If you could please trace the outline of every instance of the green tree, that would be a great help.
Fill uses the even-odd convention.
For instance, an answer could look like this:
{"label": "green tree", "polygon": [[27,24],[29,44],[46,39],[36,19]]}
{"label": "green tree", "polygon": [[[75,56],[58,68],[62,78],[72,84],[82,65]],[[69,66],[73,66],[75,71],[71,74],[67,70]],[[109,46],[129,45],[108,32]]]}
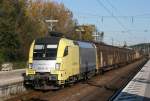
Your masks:
{"label": "green tree", "polygon": [[[41,2],[39,1],[29,2],[29,0],[0,0],[0,57],[5,61],[10,61],[14,60],[27,59],[30,45],[33,40],[39,37],[45,36],[48,31],[47,24],[46,26],[45,19],[56,19],[59,21],[55,26],[55,30],[59,32],[66,33],[67,33],[66,36],[72,36],[72,33],[74,30],[75,23],[73,19],[72,12],[67,9],[63,4],[58,4],[54,2]],[[0,61],[2,60],[1,58]]]}
{"label": "green tree", "polygon": [[11,0],[1,0],[0,5],[0,50],[2,55],[3,53],[3,56],[4,60],[9,61],[13,60],[14,58],[15,60],[15,56],[17,49],[18,49],[20,44],[19,45],[18,35],[15,30],[15,20],[17,15],[16,10],[13,4],[12,4]]}

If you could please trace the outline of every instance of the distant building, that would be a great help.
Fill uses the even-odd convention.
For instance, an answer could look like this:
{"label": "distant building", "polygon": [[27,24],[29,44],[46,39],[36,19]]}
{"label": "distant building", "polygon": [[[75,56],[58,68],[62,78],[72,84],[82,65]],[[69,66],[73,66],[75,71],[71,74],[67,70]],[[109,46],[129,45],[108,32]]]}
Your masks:
{"label": "distant building", "polygon": [[137,50],[142,52],[146,55],[149,55],[150,58],[150,43],[141,43],[143,44],[139,44],[131,46],[130,46],[132,49]]}
{"label": "distant building", "polygon": [[99,32],[96,27],[96,26],[91,24],[88,24],[84,25],[80,25],[76,27],[76,31],[79,32],[80,36],[80,38],[81,40],[83,35],[81,35],[85,33],[83,32],[90,32],[92,37],[93,37],[93,41],[98,42],[103,42],[104,32]]}

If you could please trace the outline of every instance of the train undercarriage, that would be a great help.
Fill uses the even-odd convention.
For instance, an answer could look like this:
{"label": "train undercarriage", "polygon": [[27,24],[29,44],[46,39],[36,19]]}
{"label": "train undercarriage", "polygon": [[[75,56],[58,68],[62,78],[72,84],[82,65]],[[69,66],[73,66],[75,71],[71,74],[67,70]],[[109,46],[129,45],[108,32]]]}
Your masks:
{"label": "train undercarriage", "polygon": [[66,80],[58,80],[58,75],[51,74],[47,73],[37,73],[34,75],[29,75],[24,77],[24,84],[26,88],[33,88],[39,90],[54,90],[62,88],[64,88],[64,86],[71,84],[72,84],[81,80],[85,80],[89,79],[96,74],[96,70],[92,70],[94,71],[89,71],[84,73],[78,74],[80,75],[75,75],[71,76]]}

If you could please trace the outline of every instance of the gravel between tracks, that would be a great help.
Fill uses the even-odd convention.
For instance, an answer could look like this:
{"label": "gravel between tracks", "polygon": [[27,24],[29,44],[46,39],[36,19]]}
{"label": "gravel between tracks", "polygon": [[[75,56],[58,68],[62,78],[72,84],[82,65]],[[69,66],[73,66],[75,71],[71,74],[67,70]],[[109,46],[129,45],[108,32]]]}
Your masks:
{"label": "gravel between tracks", "polygon": [[128,65],[121,68],[118,68],[107,72],[102,75],[98,75],[94,77],[87,81],[81,82],[75,84],[60,90],[56,91],[49,91],[45,92],[37,91],[32,91],[28,93],[17,95],[19,96],[8,100],[6,101],[106,101],[118,90],[130,79],[136,74],[141,67],[138,65],[140,64],[144,61],[142,60],[140,60]]}

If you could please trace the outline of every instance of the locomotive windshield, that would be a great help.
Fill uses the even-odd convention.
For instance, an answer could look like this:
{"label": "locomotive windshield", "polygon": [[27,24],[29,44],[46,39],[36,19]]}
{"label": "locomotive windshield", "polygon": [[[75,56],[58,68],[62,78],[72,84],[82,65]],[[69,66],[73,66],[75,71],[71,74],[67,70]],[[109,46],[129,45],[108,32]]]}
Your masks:
{"label": "locomotive windshield", "polygon": [[33,59],[36,60],[56,60],[57,52],[57,45],[51,45],[47,44],[49,45],[43,44],[38,44],[34,46]]}

